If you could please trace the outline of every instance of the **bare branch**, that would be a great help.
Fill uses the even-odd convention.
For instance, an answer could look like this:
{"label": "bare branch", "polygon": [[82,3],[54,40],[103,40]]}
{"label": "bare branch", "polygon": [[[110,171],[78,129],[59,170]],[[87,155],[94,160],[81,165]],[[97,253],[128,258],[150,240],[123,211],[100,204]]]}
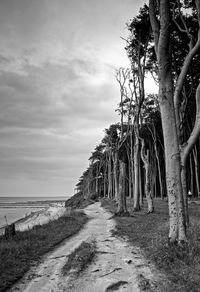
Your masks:
{"label": "bare branch", "polygon": [[180,6],[180,1],[178,0],[176,1],[178,5],[178,10],[181,21],[184,27],[184,29],[182,28],[181,27],[176,20],[175,15],[175,4],[174,2],[173,9],[173,20],[179,30],[187,35],[190,41],[189,44],[190,51],[192,49],[193,45],[193,37],[191,33],[190,33],[182,14]]}

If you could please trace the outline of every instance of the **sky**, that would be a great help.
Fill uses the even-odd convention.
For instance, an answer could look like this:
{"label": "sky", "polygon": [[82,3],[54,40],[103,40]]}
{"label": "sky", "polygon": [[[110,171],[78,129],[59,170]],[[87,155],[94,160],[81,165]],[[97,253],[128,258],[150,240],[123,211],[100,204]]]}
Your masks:
{"label": "sky", "polygon": [[[125,43],[120,37],[127,37],[126,23],[137,14],[144,1],[137,0],[13,0],[0,0],[0,165],[0,196],[71,196],[80,176],[89,164],[88,159],[95,146],[99,144],[104,134],[103,130],[111,124],[119,121],[119,117],[115,111],[120,98],[118,85],[115,79],[116,70],[120,67],[126,67],[129,63],[124,49]],[[151,89],[151,83],[146,85]]]}

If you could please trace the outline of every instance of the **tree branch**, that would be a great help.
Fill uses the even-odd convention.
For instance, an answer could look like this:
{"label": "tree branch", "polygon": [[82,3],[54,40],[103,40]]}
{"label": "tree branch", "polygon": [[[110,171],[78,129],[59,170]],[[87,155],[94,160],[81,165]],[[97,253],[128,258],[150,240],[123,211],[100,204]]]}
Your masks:
{"label": "tree branch", "polygon": [[160,29],[159,27],[159,23],[156,16],[156,5],[155,0],[149,0],[149,9],[150,21],[152,28],[154,37],[155,51],[157,56],[157,53],[159,39],[159,33]]}
{"label": "tree branch", "polygon": [[189,154],[196,142],[200,134],[200,82],[199,84],[196,91],[196,118],[194,127],[188,140],[182,147],[182,151],[181,156],[182,163],[184,166],[186,162]]}
{"label": "tree branch", "polygon": [[[176,84],[174,94],[174,103],[176,119],[176,123],[178,132],[179,132],[180,122],[179,108],[180,102],[180,98],[181,92],[183,88],[184,83],[189,67],[193,58],[197,52],[200,48],[200,27],[199,25],[198,37],[197,41],[193,48],[189,51],[185,59],[178,78]],[[198,18],[199,24],[200,22],[200,12],[198,9]],[[198,8],[199,10],[200,8],[200,4],[199,4]],[[199,3],[200,2],[200,1],[196,1]]]}

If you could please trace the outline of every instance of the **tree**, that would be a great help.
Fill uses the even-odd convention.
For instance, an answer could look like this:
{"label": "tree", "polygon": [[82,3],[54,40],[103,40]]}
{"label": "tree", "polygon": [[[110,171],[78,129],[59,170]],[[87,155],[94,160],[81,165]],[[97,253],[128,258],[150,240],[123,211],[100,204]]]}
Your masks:
{"label": "tree", "polygon": [[127,41],[126,51],[131,64],[132,80],[132,94],[134,97],[134,106],[135,104],[134,113],[134,117],[132,126],[134,130],[134,211],[137,211],[141,209],[140,202],[140,145],[139,132],[141,124],[141,111],[145,98],[145,89],[144,82],[146,71],[147,56],[149,43],[151,39],[149,20],[148,8],[145,4],[144,6],[140,11],[138,16],[134,17],[130,24],[128,24],[128,28],[130,32],[130,35]]}
{"label": "tree", "polygon": [[[116,79],[119,84],[120,88],[120,102],[118,110],[120,114],[120,137],[118,143],[118,147],[119,169],[119,184],[118,203],[118,207],[117,214],[121,216],[124,215],[129,215],[127,210],[126,199],[126,183],[127,173],[126,168],[128,160],[132,162],[132,158],[128,159],[127,138],[129,134],[130,126],[130,115],[132,99],[133,95],[130,89],[130,76],[131,72],[129,68],[123,69],[125,68],[120,68],[116,75]],[[132,172],[130,173],[131,168],[129,166],[129,185],[130,187],[130,181],[132,181]],[[125,128],[124,117],[127,113],[127,119],[126,130]],[[127,109],[127,103],[129,103],[129,107]],[[131,145],[131,155],[132,153],[132,143]],[[131,140],[132,138],[132,130],[131,132]],[[129,187],[129,191],[131,191]]]}
{"label": "tree", "polygon": [[101,172],[104,164],[104,159],[103,150],[105,149],[105,145],[103,143],[99,143],[101,144],[97,145],[92,153],[91,157],[88,159],[90,160],[92,164],[91,164],[93,169],[93,173],[95,180],[95,193],[97,197],[99,197],[101,192],[101,186],[100,188],[99,182],[103,175]]}
{"label": "tree", "polygon": [[[176,123],[173,93],[172,71],[169,44],[170,10],[170,1],[164,0],[159,0],[159,8],[156,0],[149,0],[149,6],[150,20],[153,32],[155,49],[158,63],[159,89],[159,102],[161,113],[162,124],[165,148],[166,168],[166,179],[168,196],[170,221],[169,238],[169,242],[187,242],[186,236],[184,210],[181,178],[181,172],[180,161],[181,161]],[[158,20],[157,14],[159,10],[159,14],[160,20]]]}
{"label": "tree", "polygon": [[[177,9],[175,5],[173,7],[173,20],[177,27],[180,32],[187,36],[188,48],[184,60],[180,67],[180,71],[175,81],[174,96],[174,100],[176,120],[176,124],[178,133],[179,143],[181,150],[181,177],[185,210],[186,220],[186,224],[190,223],[189,222],[187,195],[186,168],[187,160],[191,151],[195,144],[200,134],[200,82],[196,87],[195,97],[196,101],[196,114],[195,123],[193,127],[192,131],[185,142],[181,136],[183,121],[185,108],[183,107],[186,97],[184,96],[185,88],[186,88],[185,83],[188,84],[188,72],[191,65],[193,59],[197,54],[200,48],[200,1],[196,0],[195,5],[191,4],[190,5],[193,10],[192,16],[184,16],[181,10],[181,2],[177,0]],[[193,20],[196,19],[198,23],[198,27],[197,24],[194,30],[192,27],[191,19]],[[183,5],[184,9],[189,5]]]}

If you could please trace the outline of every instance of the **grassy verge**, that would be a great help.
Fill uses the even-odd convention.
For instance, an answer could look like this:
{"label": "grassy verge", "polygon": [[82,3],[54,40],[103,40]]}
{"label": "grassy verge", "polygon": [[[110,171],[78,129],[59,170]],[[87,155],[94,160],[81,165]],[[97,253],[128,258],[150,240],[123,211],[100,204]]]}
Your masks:
{"label": "grassy verge", "polygon": [[95,242],[82,242],[80,246],[76,249],[75,249],[73,253],[70,254],[66,263],[63,267],[62,269],[62,273],[63,275],[67,275],[70,271],[76,274],[77,275],[81,272],[90,264],[94,257],[96,252],[96,246]]}
{"label": "grassy verge", "polygon": [[[119,236],[128,238],[131,244],[141,248],[146,258],[154,263],[157,268],[165,273],[172,284],[165,291],[170,292],[174,291],[179,292],[193,292],[200,291],[200,227],[198,222],[200,221],[200,205],[193,203],[189,205],[190,213],[191,225],[188,232],[188,246],[183,249],[177,246],[168,246],[167,238],[168,234],[168,212],[167,203],[161,200],[155,200],[155,213],[147,215],[145,212],[146,208],[146,203],[144,206],[144,211],[130,214],[134,217],[115,217],[117,224],[116,231],[113,232]],[[116,205],[114,201],[102,201],[102,205],[110,211],[114,213],[116,212]],[[131,210],[131,201],[128,201],[129,212]]]}
{"label": "grassy verge", "polygon": [[7,240],[4,238],[0,238],[0,291],[4,291],[10,287],[14,282],[23,276],[25,272],[27,272],[31,265],[41,257],[45,253],[53,249],[56,245],[60,243],[65,239],[74,234],[78,232],[87,221],[86,215],[82,212],[71,212],[70,214],[59,218],[59,219],[42,226],[37,226],[33,229],[28,231],[21,232],[17,232],[16,236],[11,239]]}

